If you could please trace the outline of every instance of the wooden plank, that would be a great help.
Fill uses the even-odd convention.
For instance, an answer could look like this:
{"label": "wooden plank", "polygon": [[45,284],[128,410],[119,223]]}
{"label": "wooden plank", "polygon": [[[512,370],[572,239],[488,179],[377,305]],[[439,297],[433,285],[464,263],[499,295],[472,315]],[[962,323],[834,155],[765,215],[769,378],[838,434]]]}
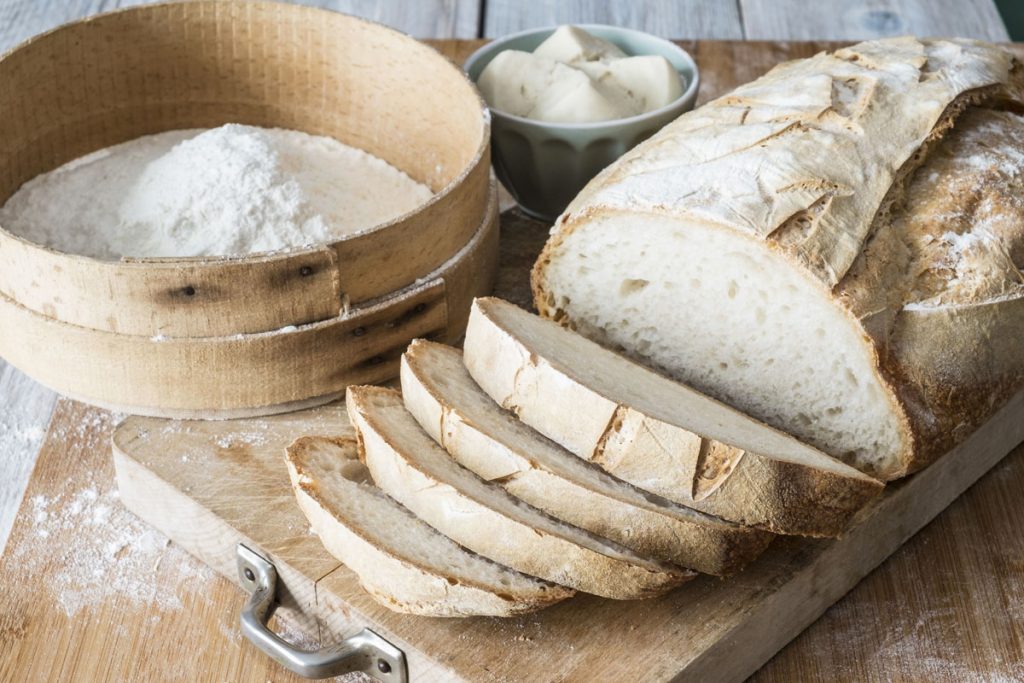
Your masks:
{"label": "wooden plank", "polygon": [[[236,423],[242,429],[223,432],[228,423],[171,423],[131,417],[138,430],[120,427],[115,436],[114,465],[123,504],[153,526],[179,532],[195,530],[197,543],[183,548],[232,582],[236,581],[235,548],[240,541],[275,562],[282,599],[283,616],[310,639],[329,643],[364,627],[360,611],[347,605],[330,607],[332,629],[322,618],[326,597],[318,587],[319,578],[334,574],[342,565],[325,552],[289,495],[280,496],[284,448],[294,440],[296,434],[319,432],[334,436],[351,433],[343,404],[334,404],[316,409]],[[151,436],[182,446],[168,462],[172,467],[163,473],[123,454],[152,445]],[[420,678],[442,681],[451,680],[447,669],[402,643],[408,662],[420,672]],[[188,485],[190,500],[182,501],[162,476],[182,467],[203,475]],[[265,522],[274,528],[272,543],[260,532]],[[254,515],[264,521],[252,526]],[[211,440],[210,427],[218,431]],[[203,501],[217,501],[210,507]]]}
{"label": "wooden plank", "polygon": [[531,28],[570,23],[597,23],[638,29],[664,37],[679,39],[738,39],[743,37],[739,12],[736,0],[705,2],[679,2],[671,0],[658,0],[643,2],[617,2],[606,0],[539,0],[528,2],[517,0],[485,0],[484,19],[484,36],[491,38]]}
{"label": "wooden plank", "polygon": [[302,0],[302,4],[314,5],[370,19],[396,28],[418,38],[476,38],[478,34],[480,12],[484,0],[417,0],[413,3],[406,0]]}
{"label": "wooden plank", "polygon": [[798,0],[739,0],[745,37],[749,39],[768,40],[859,40],[909,34],[920,36],[955,36],[1002,42],[1009,41],[1007,29],[993,0],[817,0],[813,2],[802,2]]}
{"label": "wooden plank", "polygon": [[[477,37],[482,0],[418,0],[414,4],[400,0],[304,0],[296,3],[321,7],[362,17],[394,27],[415,37],[436,39]],[[76,19],[119,8],[151,3],[158,0],[86,0],[79,2],[68,2],[64,0],[0,0],[0,53],[34,35]]]}
{"label": "wooden plank", "polygon": [[4,549],[26,486],[35,463],[36,455],[41,444],[56,401],[56,394],[35,382],[0,359],[0,459],[3,463],[3,474],[0,478],[0,555]]}

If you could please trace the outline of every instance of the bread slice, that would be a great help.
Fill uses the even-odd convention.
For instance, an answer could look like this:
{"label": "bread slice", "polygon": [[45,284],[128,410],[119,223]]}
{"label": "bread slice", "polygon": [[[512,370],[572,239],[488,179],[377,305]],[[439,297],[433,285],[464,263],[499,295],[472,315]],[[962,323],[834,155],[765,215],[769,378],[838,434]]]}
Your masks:
{"label": "bread slice", "polygon": [[760,554],[774,536],[767,532],[728,522],[637,489],[572,454],[518,420],[513,414],[501,408],[476,384],[463,365],[461,351],[446,345],[415,339],[403,356],[401,370],[402,393],[405,406],[429,435],[450,453],[456,461],[485,479],[499,484],[514,496],[558,518],[615,541],[642,554],[717,576],[736,572]]}
{"label": "bread slice", "polygon": [[510,616],[534,611],[573,596],[572,590],[529,577],[473,554],[433,529],[374,486],[365,467],[358,460],[355,438],[303,437],[287,448],[286,460],[297,502],[327,550],[357,574],[364,589],[385,607],[398,612],[431,616]]}
{"label": "bread slice", "polygon": [[[1020,135],[1011,131],[1012,112],[1024,109],[1024,64],[999,46],[964,40],[921,40],[907,37],[867,42],[780,65],[766,75],[683,116],[612,164],[586,187],[559,218],[533,272],[534,302],[540,313],[779,428],[879,479],[891,480],[921,468],[964,438],[1024,385],[1024,352],[1015,340],[1024,330],[1022,298],[999,289],[1007,271],[1019,285],[1024,249],[1019,227],[1021,179]],[[1010,111],[980,120],[970,114],[986,106]],[[965,251],[990,252],[971,268]],[[953,139],[972,129],[979,145]],[[928,292],[961,290],[940,302]],[[938,246],[945,247],[942,262],[928,262]]]}
{"label": "bread slice", "polygon": [[422,430],[403,405],[399,392],[379,387],[349,387],[347,394],[347,410],[360,438],[361,454],[377,485],[433,527],[474,552],[528,574],[607,598],[630,599],[649,597],[662,593],[693,577],[691,572],[643,557],[612,542],[555,519],[511,496],[496,484],[488,483],[457,463]]}
{"label": "bread slice", "polygon": [[839,535],[856,511],[882,490],[881,482],[696,391],[653,372],[549,320],[542,319],[498,298],[475,299],[464,345],[464,362],[473,379],[498,403],[516,413],[521,420],[583,459],[594,462],[615,476],[674,501],[730,520],[780,533],[824,536]]}

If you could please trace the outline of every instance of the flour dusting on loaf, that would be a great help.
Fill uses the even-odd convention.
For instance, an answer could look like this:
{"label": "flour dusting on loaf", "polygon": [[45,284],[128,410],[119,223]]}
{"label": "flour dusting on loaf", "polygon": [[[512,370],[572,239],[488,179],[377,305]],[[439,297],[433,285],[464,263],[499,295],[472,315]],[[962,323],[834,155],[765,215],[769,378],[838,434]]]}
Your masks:
{"label": "flour dusting on loaf", "polygon": [[[997,46],[971,41],[900,38],[874,41],[778,66],[765,76],[678,119],[595,178],[560,217],[532,276],[536,303],[542,313],[682,379],[877,476],[891,480],[925,464],[953,441],[939,433],[956,423],[957,439],[999,404],[982,391],[989,386],[1014,387],[1018,352],[1003,347],[990,352],[993,334],[1020,300],[1020,118],[1012,112],[1021,100],[1021,65]],[[953,346],[1001,364],[985,368],[968,359],[959,370],[937,351],[951,338]],[[938,374],[964,388],[953,402],[929,388]],[[924,362],[947,364],[941,373],[923,371]]]}

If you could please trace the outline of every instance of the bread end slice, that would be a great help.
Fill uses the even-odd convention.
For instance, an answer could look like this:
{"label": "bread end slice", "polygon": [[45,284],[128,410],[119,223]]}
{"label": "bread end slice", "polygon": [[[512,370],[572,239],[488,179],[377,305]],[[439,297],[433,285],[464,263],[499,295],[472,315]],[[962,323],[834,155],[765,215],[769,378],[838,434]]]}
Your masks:
{"label": "bread end slice", "polygon": [[381,604],[396,612],[441,617],[484,616],[511,616],[535,611],[572,596],[574,591],[515,572],[469,552],[424,523],[373,485],[368,472],[358,458],[355,438],[302,437],[287,448],[286,461],[298,504],[327,550],[356,573],[363,588]]}

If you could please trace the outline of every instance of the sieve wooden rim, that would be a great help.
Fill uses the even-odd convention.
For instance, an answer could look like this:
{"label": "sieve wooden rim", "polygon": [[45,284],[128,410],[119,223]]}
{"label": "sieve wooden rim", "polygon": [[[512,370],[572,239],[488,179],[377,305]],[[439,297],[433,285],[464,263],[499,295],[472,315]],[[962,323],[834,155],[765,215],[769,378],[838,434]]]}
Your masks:
{"label": "sieve wooden rim", "polygon": [[0,353],[13,365],[50,388],[77,399],[119,411],[162,417],[220,419],[279,413],[337,399],[349,384],[382,382],[397,375],[400,356],[412,339],[423,337],[454,344],[464,333],[472,297],[488,294],[493,287],[498,254],[498,216],[496,184],[490,184],[488,210],[470,242],[448,262],[418,284],[351,310],[348,315],[304,325],[294,330],[202,338],[154,339],[81,327],[43,316],[0,294]]}
{"label": "sieve wooden rim", "polygon": [[[392,221],[322,246],[280,253],[230,257],[104,260],[55,251],[0,229],[0,293],[39,314],[78,326],[127,334],[199,337],[254,333],[330,319],[343,310],[407,286],[438,268],[470,240],[487,209],[490,123],[484,102],[462,71],[434,49],[392,29],[362,19],[314,8],[252,1],[222,2],[202,0],[126,8],[71,23],[36,37],[0,57],[0,120],[11,122],[0,135],[0,197],[6,198],[24,181],[84,153],[148,133],[239,120],[249,123],[299,128],[364,145],[376,135],[380,148],[367,150],[385,158],[401,153],[421,166],[413,176],[432,185],[436,195],[423,206]],[[381,106],[404,125],[370,134],[359,128],[357,116],[332,114],[326,93],[328,83],[341,83],[385,101]],[[268,88],[244,103],[225,95],[223,101],[206,101],[189,88],[191,69],[213,78],[246,72],[246,85]],[[361,76],[385,77],[404,87],[418,79],[426,83],[419,91],[372,90],[374,86],[323,64],[348,57],[347,69],[357,74],[382,64],[386,69]],[[404,128],[427,115],[433,120],[462,122],[415,138],[422,148],[382,139],[387,135],[402,137]],[[146,49],[167,57],[180,50],[179,63],[135,64],[130,58],[144,59]],[[431,157],[460,160],[460,164],[431,174],[423,172]],[[302,92],[286,92],[299,86],[268,75],[277,68],[306,80]],[[103,88],[125,91],[126,98],[104,108]],[[180,76],[157,87],[146,80],[180,67]],[[437,93],[434,110],[412,99],[429,90]],[[269,30],[291,35],[287,45],[266,38]],[[362,61],[358,47],[375,46],[380,52]],[[244,48],[252,61],[239,60],[226,53]],[[176,98],[159,99],[174,84]],[[266,71],[261,80],[251,75],[252,69]],[[309,126],[286,125],[308,120]],[[356,44],[347,48],[332,40]],[[101,89],[94,93],[82,81]]]}

